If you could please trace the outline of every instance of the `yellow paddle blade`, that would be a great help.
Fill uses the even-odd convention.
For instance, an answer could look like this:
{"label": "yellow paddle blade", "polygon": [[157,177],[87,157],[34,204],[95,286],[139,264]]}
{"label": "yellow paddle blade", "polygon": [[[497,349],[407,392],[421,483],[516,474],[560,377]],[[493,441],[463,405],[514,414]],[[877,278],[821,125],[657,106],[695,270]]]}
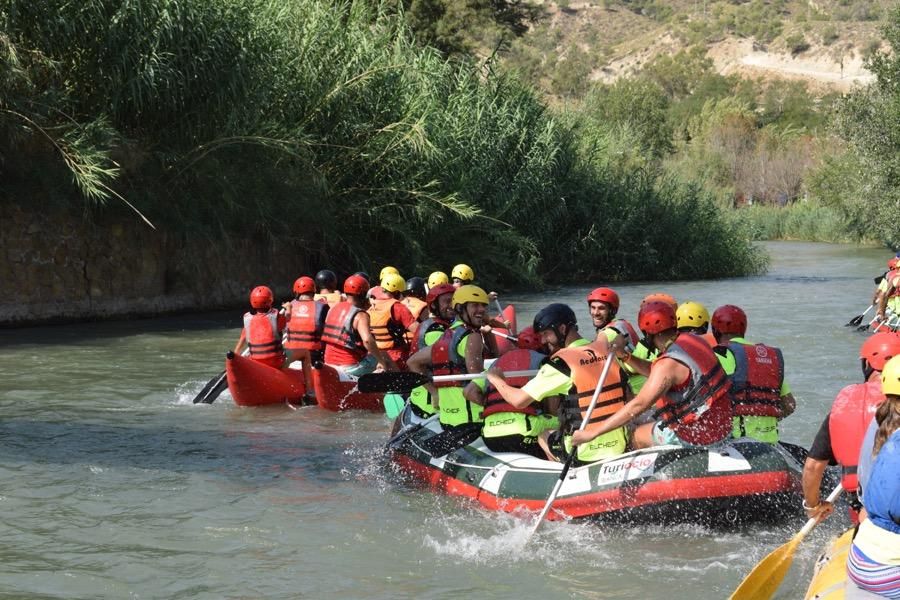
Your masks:
{"label": "yellow paddle blade", "polygon": [[797,535],[785,544],[774,550],[761,561],[757,565],[746,577],[730,597],[730,600],[768,600],[772,598],[786,575],[792,563],[794,554],[802,536]]}

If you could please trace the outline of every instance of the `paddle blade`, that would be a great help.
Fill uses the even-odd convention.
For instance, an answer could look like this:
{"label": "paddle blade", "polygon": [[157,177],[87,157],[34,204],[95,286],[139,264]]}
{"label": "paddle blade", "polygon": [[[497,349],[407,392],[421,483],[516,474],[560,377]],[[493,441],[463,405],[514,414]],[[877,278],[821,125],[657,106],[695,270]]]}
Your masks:
{"label": "paddle blade", "polygon": [[227,387],[226,373],[223,371],[211,379],[210,379],[193,400],[193,404],[202,403],[212,403],[219,394],[224,391],[223,382],[225,387]]}
{"label": "paddle blade", "polygon": [[863,314],[860,314],[855,317],[848,322],[845,326],[857,326],[861,324],[863,318]]}
{"label": "paddle blade", "polygon": [[768,600],[772,598],[786,575],[792,563],[796,549],[802,537],[796,535],[793,539],[773,551],[768,555],[749,573],[731,596],[729,600]]}
{"label": "paddle blade", "polygon": [[368,393],[407,392],[430,381],[429,377],[418,373],[397,371],[398,372],[384,372],[361,375],[357,382],[359,392]]}
{"label": "paddle blade", "polygon": [[387,393],[384,398],[383,402],[386,415],[389,419],[394,419],[401,413],[406,403],[405,399],[401,394],[393,393]]}

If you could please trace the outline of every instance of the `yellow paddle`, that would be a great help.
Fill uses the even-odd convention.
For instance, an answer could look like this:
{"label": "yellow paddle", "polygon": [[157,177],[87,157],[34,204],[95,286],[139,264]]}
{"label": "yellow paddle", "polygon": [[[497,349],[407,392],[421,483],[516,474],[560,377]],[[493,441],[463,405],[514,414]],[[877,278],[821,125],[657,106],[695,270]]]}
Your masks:
{"label": "yellow paddle", "polygon": [[[818,523],[820,519],[813,518],[808,520],[802,529],[789,541],[767,555],[745,578],[728,600],[768,600],[772,598],[790,568],[797,546]],[[825,501],[833,503],[844,489],[839,484],[829,495]]]}

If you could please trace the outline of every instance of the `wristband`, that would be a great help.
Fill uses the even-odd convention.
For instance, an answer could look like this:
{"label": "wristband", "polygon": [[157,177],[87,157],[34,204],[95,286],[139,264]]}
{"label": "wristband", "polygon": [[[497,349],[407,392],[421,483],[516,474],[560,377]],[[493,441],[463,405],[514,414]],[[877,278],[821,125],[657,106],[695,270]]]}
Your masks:
{"label": "wristband", "polygon": [[821,500],[814,506],[808,506],[806,502],[805,497],[802,502],[802,507],[803,509],[808,511],[817,509],[821,504]]}

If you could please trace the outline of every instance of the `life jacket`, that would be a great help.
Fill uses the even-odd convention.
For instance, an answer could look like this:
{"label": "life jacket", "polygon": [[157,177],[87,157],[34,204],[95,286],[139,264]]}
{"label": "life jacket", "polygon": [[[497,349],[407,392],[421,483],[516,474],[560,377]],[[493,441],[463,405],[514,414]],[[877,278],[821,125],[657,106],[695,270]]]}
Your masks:
{"label": "life jacket", "polygon": [[328,310],[328,304],[311,300],[292,300],[289,311],[290,316],[286,328],[286,340],[284,347],[288,349],[323,350],[323,344],[321,338],[326,314]]}
{"label": "life jacket", "polygon": [[733,354],[735,361],[735,369],[731,376],[731,393],[733,414],[737,416],[767,416],[781,418],[783,414],[780,392],[784,377],[784,360],[780,349],[760,344],[753,345],[730,342],[726,346]]}
{"label": "life jacket", "polygon": [[[561,426],[565,430],[574,431],[579,427],[586,415],[605,363],[605,356],[609,350],[603,345],[593,342],[587,345],[566,347],[556,352],[552,357],[561,359],[569,368],[573,385],[567,396],[563,399],[560,418]],[[590,432],[599,428],[601,423],[614,414],[625,405],[625,391],[626,385],[617,361],[614,360],[610,367],[594,408],[588,420],[585,430]],[[613,434],[616,430],[605,435]]]}
{"label": "life jacket", "polygon": [[257,312],[246,312],[243,318],[245,339],[248,344],[250,358],[258,361],[271,362],[284,358],[281,336],[278,326],[278,313],[274,308],[265,313]]}
{"label": "life jacket", "polygon": [[837,461],[842,466],[842,486],[849,491],[855,491],[858,485],[857,470],[859,455],[863,439],[877,408],[886,399],[881,390],[881,382],[877,378],[867,383],[848,385],[839,392],[832,405],[829,417],[829,431],[832,451]]}
{"label": "life jacket", "polygon": [[403,304],[410,310],[415,320],[418,320],[423,311],[427,308],[427,303],[424,301],[412,296],[407,296],[400,302]]}
{"label": "life jacket", "polygon": [[731,421],[732,413],[729,393],[731,384],[715,354],[703,339],[691,333],[680,333],[659,359],[670,358],[688,367],[690,375],[684,383],[672,389],[657,402],[655,417],[662,417],[662,424],[672,429],[678,437],[688,443],[698,445],[708,445],[724,439],[731,431],[732,425]]}
{"label": "life jacket", "polygon": [[[458,346],[465,337],[474,331],[463,325],[446,330],[439,340],[431,346],[432,374],[436,376],[441,375],[450,375],[467,373],[466,358],[458,353]],[[434,386],[438,388],[445,387],[458,387],[458,382],[434,382]]]}
{"label": "life jacket", "polygon": [[712,348],[716,347],[718,343],[715,337],[710,331],[700,336],[702,338],[706,341],[708,345]]}
{"label": "life jacket", "polygon": [[353,325],[354,317],[363,310],[355,306],[348,300],[337,304],[329,311],[326,317],[321,338],[324,343],[347,351],[359,360],[366,356],[367,351]]}
{"label": "life jacket", "polygon": [[419,324],[416,333],[416,340],[413,342],[414,350],[424,348],[430,345],[426,340],[427,333],[438,332],[444,332],[448,328],[450,324],[443,320],[430,317]]}
{"label": "life jacket", "polygon": [[325,294],[314,294],[314,301],[322,302],[328,304],[332,308],[342,301],[341,292],[336,291]]}
{"label": "life jacket", "polygon": [[[500,357],[494,364],[504,371],[534,370],[538,368],[547,356],[532,350],[516,349],[508,352]],[[516,408],[506,402],[495,388],[488,383],[485,389],[485,402],[482,416],[486,417],[501,412],[524,413],[530,415],[537,415],[537,407],[532,403],[524,408]],[[529,379],[528,377],[513,377],[506,380],[510,385],[521,388]]]}
{"label": "life jacket", "polygon": [[385,350],[397,348],[405,349],[407,345],[404,335],[404,328],[392,318],[392,306],[398,303],[397,299],[391,298],[384,300],[371,300],[371,306],[368,310],[370,317],[370,328],[378,348]]}

